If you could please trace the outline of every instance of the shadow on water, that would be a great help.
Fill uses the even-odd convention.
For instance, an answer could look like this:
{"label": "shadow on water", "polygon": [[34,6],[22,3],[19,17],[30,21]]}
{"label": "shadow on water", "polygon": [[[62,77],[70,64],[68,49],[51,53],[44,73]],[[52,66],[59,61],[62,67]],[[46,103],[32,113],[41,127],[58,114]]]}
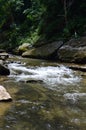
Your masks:
{"label": "shadow on water", "polygon": [[[6,86],[7,89],[12,96],[13,100],[13,102],[9,103],[1,103],[0,106],[0,116],[0,130],[85,130],[86,126],[86,109],[85,111],[86,105],[86,94],[85,96],[86,89],[85,85],[86,87],[85,81],[83,85],[82,81],[73,85],[73,84],[66,85],[58,84],[52,87],[52,89],[48,88],[51,87],[49,83],[49,85],[44,82],[38,82],[34,83],[28,82],[16,82],[12,77],[10,78],[9,78],[3,82],[0,83],[5,86]],[[55,90],[54,88],[55,86]],[[72,96],[71,94],[72,92]]]}

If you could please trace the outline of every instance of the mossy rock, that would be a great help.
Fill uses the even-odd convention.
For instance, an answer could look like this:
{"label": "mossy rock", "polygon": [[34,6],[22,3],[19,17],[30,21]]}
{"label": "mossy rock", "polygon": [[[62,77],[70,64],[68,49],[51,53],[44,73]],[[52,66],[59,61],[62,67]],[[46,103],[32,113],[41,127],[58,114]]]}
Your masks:
{"label": "mossy rock", "polygon": [[26,51],[30,49],[31,48],[31,44],[29,43],[24,43],[18,47],[17,51],[20,55],[21,54]]}

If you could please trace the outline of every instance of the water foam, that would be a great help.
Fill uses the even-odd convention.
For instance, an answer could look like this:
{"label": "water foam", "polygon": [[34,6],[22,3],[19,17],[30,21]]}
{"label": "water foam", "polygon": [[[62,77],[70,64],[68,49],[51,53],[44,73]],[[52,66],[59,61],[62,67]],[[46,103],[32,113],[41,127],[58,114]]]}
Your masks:
{"label": "water foam", "polygon": [[[55,67],[51,66],[43,67],[35,67],[31,68],[31,67],[28,68],[20,64],[14,63],[10,63],[8,67],[10,68],[11,72],[10,78],[11,77],[13,77],[18,81],[32,79],[37,80],[41,80],[47,84],[52,85],[62,84],[66,85],[70,84],[74,84],[80,81],[80,77],[76,76],[74,72],[70,69],[62,65],[60,66]],[[19,71],[22,73],[18,74],[14,74],[13,72],[17,72],[15,71]]]}
{"label": "water foam", "polygon": [[64,95],[65,99],[71,101],[73,103],[74,103],[81,99],[81,98],[85,98],[86,100],[86,93],[67,93],[65,94]]}

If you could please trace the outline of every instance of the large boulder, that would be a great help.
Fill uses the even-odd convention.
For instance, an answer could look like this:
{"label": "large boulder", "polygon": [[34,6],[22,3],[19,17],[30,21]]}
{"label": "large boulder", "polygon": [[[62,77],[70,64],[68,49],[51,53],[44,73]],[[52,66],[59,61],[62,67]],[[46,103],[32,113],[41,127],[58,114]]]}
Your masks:
{"label": "large boulder", "polygon": [[9,75],[10,74],[10,70],[5,66],[1,64],[0,65],[0,75]]}
{"label": "large boulder", "polygon": [[23,57],[38,58],[46,58],[44,59],[48,58],[51,58],[53,56],[54,59],[54,55],[53,55],[56,51],[57,53],[57,51],[63,44],[63,42],[61,41],[58,42],[54,42],[49,44],[43,45],[40,47],[34,48],[27,51],[22,54]]}
{"label": "large boulder", "polygon": [[86,37],[84,37],[77,39],[73,39],[64,44],[59,50],[58,53],[59,60],[65,62],[81,63],[86,63]]}
{"label": "large boulder", "polygon": [[3,86],[0,85],[0,101],[11,101],[12,99],[12,97],[10,95]]}

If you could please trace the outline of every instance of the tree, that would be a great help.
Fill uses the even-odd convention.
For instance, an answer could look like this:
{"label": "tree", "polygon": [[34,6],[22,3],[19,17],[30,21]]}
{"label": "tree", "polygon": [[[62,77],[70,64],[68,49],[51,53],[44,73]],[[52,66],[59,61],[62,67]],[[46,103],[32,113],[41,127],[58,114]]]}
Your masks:
{"label": "tree", "polygon": [[[36,32],[35,34],[39,36],[39,40],[46,42],[47,41],[52,41],[61,39],[63,40],[67,40],[74,35],[75,31],[78,35],[83,35],[86,29],[86,4],[86,0],[6,0],[0,0],[0,37],[1,37],[0,41],[3,42],[6,40],[11,47],[14,47],[14,45],[16,46],[19,42],[19,45],[22,41],[22,39],[27,39],[33,36],[34,32]],[[3,33],[3,38],[2,36]]]}

